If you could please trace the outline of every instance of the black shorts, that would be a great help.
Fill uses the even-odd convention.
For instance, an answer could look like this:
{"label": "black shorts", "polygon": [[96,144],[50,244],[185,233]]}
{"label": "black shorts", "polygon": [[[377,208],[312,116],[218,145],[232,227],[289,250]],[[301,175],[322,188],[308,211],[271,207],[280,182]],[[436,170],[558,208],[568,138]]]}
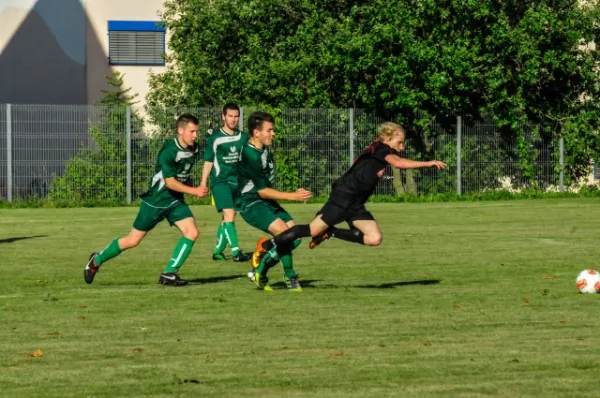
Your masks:
{"label": "black shorts", "polygon": [[375,220],[372,214],[365,208],[364,204],[355,204],[347,206],[343,206],[336,203],[330,200],[318,211],[317,215],[322,214],[322,219],[328,226],[334,226],[342,222],[346,221],[351,228],[354,221],[365,220]]}

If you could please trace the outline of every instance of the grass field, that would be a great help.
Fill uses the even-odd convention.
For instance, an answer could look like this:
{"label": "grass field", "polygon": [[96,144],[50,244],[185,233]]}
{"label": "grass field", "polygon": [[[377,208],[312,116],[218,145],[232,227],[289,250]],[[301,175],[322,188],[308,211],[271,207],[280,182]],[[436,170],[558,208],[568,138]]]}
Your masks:
{"label": "grass field", "polygon": [[[111,239],[127,231],[136,213],[136,208],[52,209],[0,209],[0,396],[5,397],[157,397],[161,396],[270,397],[389,397],[467,397],[490,396],[519,397],[599,397],[597,378],[600,373],[600,296],[577,294],[574,281],[579,270],[600,266],[597,256],[600,216],[600,199],[572,199],[498,202],[413,204],[373,204],[368,207],[380,221],[384,239],[382,247],[370,248],[332,240],[311,251],[305,242],[295,251],[295,265],[305,285],[302,293],[287,292],[281,282],[279,267],[271,271],[274,292],[258,292],[246,278],[247,264],[213,262],[210,258],[218,219],[213,207],[193,207],[202,233],[180,275],[196,282],[184,288],[163,287],[155,283],[180,235],[165,223],[152,232],[140,246],[105,264],[92,285],[84,284],[81,272],[91,250],[101,250]],[[237,223],[241,246],[250,251],[259,235],[240,219]],[[298,221],[308,221],[317,209],[317,205],[287,205]],[[39,349],[42,357],[32,356]]]}

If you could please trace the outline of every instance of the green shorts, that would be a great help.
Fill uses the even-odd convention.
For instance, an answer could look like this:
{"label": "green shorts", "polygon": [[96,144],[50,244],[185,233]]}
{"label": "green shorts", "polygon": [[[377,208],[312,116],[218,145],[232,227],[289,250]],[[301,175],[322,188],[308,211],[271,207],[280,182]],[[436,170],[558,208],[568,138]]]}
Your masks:
{"label": "green shorts", "polygon": [[258,229],[268,233],[269,226],[276,220],[281,219],[286,223],[293,220],[293,217],[282,208],[277,202],[260,200],[249,205],[245,210],[240,212],[243,219],[252,226]]}
{"label": "green shorts", "polygon": [[220,182],[211,186],[211,191],[217,211],[220,212],[224,209],[234,209],[234,190],[236,187],[236,185],[231,183],[225,182]]}
{"label": "green shorts", "polygon": [[133,224],[133,228],[138,230],[147,232],[151,230],[160,222],[166,218],[171,226],[175,223],[179,221],[193,216],[189,206],[182,202],[178,202],[167,208],[161,208],[155,207],[143,201],[142,200],[138,214]]}

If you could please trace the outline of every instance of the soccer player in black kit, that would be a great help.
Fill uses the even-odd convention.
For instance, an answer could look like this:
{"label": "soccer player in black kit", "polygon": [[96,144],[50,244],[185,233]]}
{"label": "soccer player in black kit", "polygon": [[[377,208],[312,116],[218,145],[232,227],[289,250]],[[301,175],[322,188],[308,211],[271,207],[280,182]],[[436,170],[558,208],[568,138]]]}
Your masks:
{"label": "soccer player in black kit", "polygon": [[[317,214],[316,218],[308,225],[297,225],[289,229],[269,240],[264,240],[257,246],[253,261],[260,261],[266,252],[275,246],[290,245],[294,240],[304,237],[312,236],[313,238],[309,246],[312,249],[327,239],[334,237],[338,239],[370,246],[379,246],[382,241],[382,234],[376,221],[372,215],[365,207],[365,203],[373,193],[388,164],[398,169],[410,169],[435,167],[442,170],[446,167],[445,163],[437,160],[427,161],[415,161],[400,157],[399,152],[403,150],[406,134],[402,127],[394,123],[388,122],[381,125],[378,130],[378,138],[361,152],[354,162],[350,169],[334,182],[329,199]],[[344,221],[349,224],[349,229],[336,228],[336,225]]]}

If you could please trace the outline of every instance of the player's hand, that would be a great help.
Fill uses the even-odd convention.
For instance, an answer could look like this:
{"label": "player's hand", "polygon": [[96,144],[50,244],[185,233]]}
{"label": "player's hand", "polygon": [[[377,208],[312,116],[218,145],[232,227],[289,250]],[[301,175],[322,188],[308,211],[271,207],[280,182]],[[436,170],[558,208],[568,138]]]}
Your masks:
{"label": "player's hand", "polygon": [[312,192],[306,190],[302,188],[298,188],[294,193],[294,200],[304,202],[309,200],[312,196]]}
{"label": "player's hand", "polygon": [[436,167],[438,170],[447,168],[446,167],[446,164],[443,162],[436,160],[434,160],[427,162],[429,166],[430,167]]}
{"label": "player's hand", "polygon": [[196,190],[196,194],[195,195],[199,198],[205,198],[208,193],[208,188],[205,186],[199,186],[194,190]]}

